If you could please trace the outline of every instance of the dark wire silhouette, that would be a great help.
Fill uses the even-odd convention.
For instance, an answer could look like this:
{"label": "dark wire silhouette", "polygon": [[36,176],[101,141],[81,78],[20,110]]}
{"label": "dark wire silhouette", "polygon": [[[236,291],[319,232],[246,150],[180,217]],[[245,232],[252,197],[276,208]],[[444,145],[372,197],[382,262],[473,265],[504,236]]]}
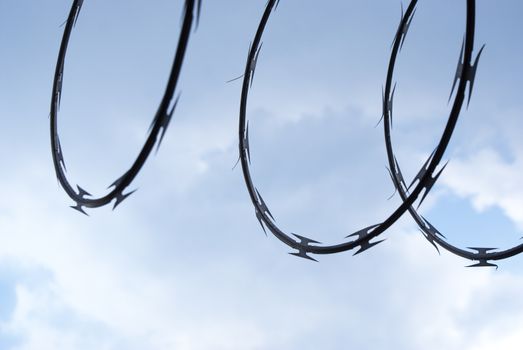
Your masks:
{"label": "dark wire silhouette", "polygon": [[135,191],[124,193],[127,188],[139,172],[153,149],[155,144],[159,147],[176,107],[179,96],[175,100],[174,96],[192,29],[195,23],[198,24],[201,7],[201,0],[185,0],[183,12],[183,21],[176,52],[166,89],[153,120],[146,140],[136,159],[129,169],[107,188],[113,188],[110,192],[100,198],[92,198],[88,192],[78,185],[76,191],[65,175],[66,170],[63,153],[60,143],[58,129],[58,112],[60,104],[63,83],[65,60],[71,33],[77,21],[83,4],[83,0],[74,0],[66,23],[55,70],[50,116],[50,130],[52,154],[55,171],[59,182],[67,194],[76,204],[73,208],[85,214],[84,208],[95,208],[103,206],[115,199],[114,208]]}
{"label": "dark wire silhouette", "polygon": [[[468,107],[471,100],[478,65],[484,46],[477,53],[473,60],[475,32],[476,0],[466,0],[466,28],[457,68],[449,100],[453,100],[447,123],[437,146],[409,186],[407,186],[393,149],[392,140],[392,125],[393,103],[396,85],[393,81],[396,61],[406,39],[416,11],[418,0],[411,0],[404,14],[402,6],[401,20],[394,37],[383,95],[381,120],[384,126],[384,135],[390,176],[403,202],[381,223],[369,226],[345,237],[348,241],[332,245],[323,245],[318,241],[296,234],[289,234],[281,230],[251,178],[250,161],[249,130],[247,116],[248,96],[254,80],[254,76],[262,45],[262,37],[271,15],[278,8],[279,0],[268,0],[253,41],[250,46],[244,74],[232,81],[243,78],[239,122],[239,152],[245,183],[259,223],[266,234],[268,229],[275,237],[294,250],[291,254],[305,259],[316,260],[310,255],[331,254],[357,249],[355,255],[368,250],[384,240],[372,241],[388,229],[407,211],[411,214],[426,239],[439,251],[438,246],[456,255],[476,262],[473,266],[497,266],[490,261],[506,259],[523,252],[523,244],[501,251],[496,248],[475,248],[461,249],[447,242],[444,236],[425,218],[419,214],[413,206],[422,193],[418,206],[422,203],[447,165],[439,166],[451,138],[466,98]],[[72,31],[76,25],[84,0],[74,0],[66,23],[58,57],[54,79],[50,118],[50,128],[53,163],[58,180],[68,195],[77,204],[71,207],[85,214],[84,208],[94,208],[103,206],[115,200],[113,209],[135,191],[124,193],[141,169],[155,145],[159,148],[180,97],[174,98],[179,77],[193,26],[198,26],[202,0],[185,0],[182,27],[174,60],[165,92],[153,120],[145,143],[131,167],[117,180],[108,187],[113,189],[103,197],[94,198],[80,186],[75,190],[67,179],[64,158],[59,138],[57,122],[62,90],[66,53]]]}
{"label": "dark wire silhouette", "polygon": [[[451,111],[445,128],[437,147],[422,173],[418,177],[416,186],[409,194],[402,198],[403,202],[392,214],[381,223],[364,228],[346,237],[352,240],[334,245],[324,245],[312,239],[295,234],[287,234],[278,227],[268,207],[253,182],[250,172],[250,161],[249,134],[247,116],[247,107],[248,97],[260,51],[263,33],[271,15],[278,5],[279,0],[269,0],[267,4],[250,48],[243,78],[239,122],[239,152],[245,183],[258,220],[263,229],[267,228],[275,237],[296,251],[290,254],[304,258],[315,260],[308,254],[333,254],[358,248],[356,255],[383,241],[370,242],[391,227],[414,203],[422,191],[428,192],[437,178],[434,173],[439,164],[448,145],[463,105],[466,89],[470,76],[470,69],[462,69],[458,71],[459,81]],[[397,30],[392,47],[391,57],[383,99],[383,117],[385,121],[385,135],[390,134],[390,127],[394,90],[391,83],[394,64],[398,53],[404,41],[417,5],[418,0],[412,0],[401,19],[401,23]],[[466,28],[462,57],[464,67],[470,67],[475,35],[475,0],[466,0],[467,11]],[[397,165],[393,162],[392,172],[397,173]]]}
{"label": "dark wire silhouette", "polygon": [[[477,262],[469,267],[483,267],[487,266],[498,267],[490,261],[504,260],[523,252],[523,243],[505,250],[497,251],[497,248],[477,247],[469,247],[467,250],[459,248],[449,243],[437,228],[430,223],[425,217],[421,216],[413,206],[410,206],[408,210],[420,229],[425,238],[439,251],[438,246],[456,255]],[[392,170],[390,173],[394,185],[402,200],[405,201],[408,197],[409,190],[415,182],[419,181],[428,170],[428,165],[436,155],[435,151],[431,154],[414,179],[411,184],[407,186],[393,149],[391,128],[392,124],[392,103],[384,117],[385,141],[389,166]],[[477,54],[473,64],[469,59],[464,59],[464,55],[467,50],[466,44],[473,45],[470,40],[467,44],[466,40],[462,46],[456,73],[451,92],[451,98],[454,91],[457,81],[460,80],[460,84],[469,84],[467,106],[470,102],[480,57],[484,49],[485,45],[483,45]],[[395,62],[399,50],[393,50],[393,54],[390,62],[386,85],[386,90],[390,91],[392,84]],[[427,189],[418,206],[419,206],[428,193],[430,189],[445,168],[446,163],[434,177],[433,181]],[[399,28],[405,28],[406,22],[402,21]]]}

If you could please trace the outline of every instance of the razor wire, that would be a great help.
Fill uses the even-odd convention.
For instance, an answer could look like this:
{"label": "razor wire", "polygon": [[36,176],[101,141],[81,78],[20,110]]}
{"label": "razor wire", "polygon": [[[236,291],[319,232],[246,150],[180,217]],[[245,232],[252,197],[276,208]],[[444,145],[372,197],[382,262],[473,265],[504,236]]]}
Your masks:
{"label": "razor wire", "polygon": [[[239,151],[244,179],[257,218],[265,233],[267,228],[275,237],[294,250],[293,255],[312,260],[316,260],[308,254],[320,255],[337,253],[357,249],[355,255],[364,252],[383,241],[372,241],[393,225],[405,212],[409,210],[420,195],[424,191],[423,199],[434,185],[441,171],[435,174],[450,140],[464,103],[468,85],[469,87],[469,100],[474,78],[472,73],[475,66],[471,64],[474,47],[476,4],[475,0],[466,0],[466,30],[460,60],[460,65],[456,76],[455,85],[459,79],[453,100],[452,107],[443,133],[435,150],[416,179],[417,184],[410,193],[404,192],[402,196],[403,203],[387,218],[382,222],[362,229],[345,237],[350,240],[333,245],[324,245],[313,239],[296,234],[288,234],[278,227],[275,220],[261,194],[255,186],[251,176],[250,167],[249,129],[247,118],[248,95],[254,80],[254,76],[262,45],[262,37],[271,15],[277,8],[280,0],[269,0],[258,26],[254,39],[250,47],[243,78],[241,97],[239,123]],[[402,16],[393,44],[387,77],[387,82],[383,96],[383,104],[384,134],[390,141],[390,125],[395,87],[391,86],[396,59],[406,37],[415,12],[418,1],[412,0]],[[391,174],[399,174],[397,162],[391,161]],[[471,258],[482,262],[483,257],[478,255]]]}
{"label": "razor wire", "polygon": [[[467,250],[458,247],[448,242],[443,234],[424,217],[418,213],[416,208],[410,206],[408,210],[423,235],[436,249],[439,252],[438,246],[460,257],[478,262],[468,267],[498,267],[491,262],[506,259],[523,252],[523,243],[508,249],[502,250],[498,250],[498,248],[478,247],[468,247]],[[409,190],[414,183],[421,180],[427,170],[432,158],[436,156],[436,151],[430,155],[409,186],[406,183],[395,154],[392,141],[392,109],[393,105],[391,101],[384,115],[384,131],[388,162],[390,169],[390,175],[396,190],[404,202],[409,198]],[[464,59],[464,55],[466,42],[464,41],[457,67],[456,73],[452,87],[451,97],[458,80],[464,79],[469,87],[467,105],[470,103],[476,74],[481,55],[484,49],[485,45],[482,46],[476,55],[473,64]],[[400,48],[394,46],[387,74],[386,91],[394,93],[394,89],[392,85],[395,63]],[[432,186],[445,168],[446,164],[444,164],[433,179]],[[432,187],[427,187],[425,192],[418,206],[421,204]],[[406,28],[411,23],[401,22],[400,27]]]}
{"label": "razor wire", "polygon": [[61,100],[66,54],[72,31],[76,24],[83,5],[84,0],[74,0],[66,22],[58,56],[53,85],[50,115],[50,130],[52,155],[55,172],[59,182],[67,194],[76,204],[71,207],[87,215],[84,208],[97,208],[108,204],[115,198],[113,209],[134,192],[123,193],[138,174],[156,144],[159,148],[180,97],[174,97],[190,36],[193,26],[198,24],[201,7],[201,0],[185,0],[182,17],[182,26],[174,59],[167,85],[162,99],[150,127],[146,140],[134,162],[129,169],[107,188],[114,188],[104,196],[96,198],[90,198],[91,194],[78,185],[76,191],[66,176],[66,168],[58,131],[58,112]]}
{"label": "razor wire", "polygon": [[[436,183],[446,166],[441,164],[465,102],[468,107],[471,100],[477,68],[484,46],[475,53],[476,0],[466,0],[466,27],[449,101],[452,105],[444,130],[437,145],[408,187],[395,154],[392,142],[392,117],[396,85],[393,81],[396,63],[414,18],[419,0],[411,0],[404,13],[402,6],[400,23],[396,31],[392,45],[382,103],[382,117],[389,174],[402,202],[387,218],[380,223],[363,228],[345,237],[345,241],[331,245],[325,245],[313,239],[293,233],[289,234],[280,229],[261,194],[253,182],[250,168],[251,158],[249,140],[249,124],[247,116],[248,100],[262,46],[262,38],[271,16],[276,11],[280,0],[268,0],[249,50],[244,72],[241,93],[239,120],[239,160],[242,167],[243,177],[258,221],[265,233],[269,230],[275,237],[293,250],[291,254],[305,259],[316,260],[312,255],[328,255],[356,249],[355,256],[384,241],[376,239],[408,211],[429,243],[439,251],[439,246],[455,255],[477,262],[473,266],[496,266],[492,261],[506,259],[523,252],[523,244],[504,250],[470,247],[465,250],[449,243],[439,230],[414,209],[414,203],[419,199],[418,208]],[[93,199],[88,192],[78,185],[76,191],[65,176],[66,168],[58,132],[58,112],[61,100],[66,53],[70,38],[79,16],[84,0],[74,0],[65,26],[55,71],[51,104],[50,125],[53,162],[57,178],[67,194],[77,204],[71,207],[85,214],[84,208],[95,208],[103,206],[115,199],[113,209],[135,191],[123,194],[140,171],[155,145],[159,148],[180,97],[174,97],[190,36],[193,27],[198,25],[201,8],[201,0],[184,0],[182,27],[174,60],[165,92],[152,122],[146,141],[131,167],[108,187],[112,190],[104,196]]]}

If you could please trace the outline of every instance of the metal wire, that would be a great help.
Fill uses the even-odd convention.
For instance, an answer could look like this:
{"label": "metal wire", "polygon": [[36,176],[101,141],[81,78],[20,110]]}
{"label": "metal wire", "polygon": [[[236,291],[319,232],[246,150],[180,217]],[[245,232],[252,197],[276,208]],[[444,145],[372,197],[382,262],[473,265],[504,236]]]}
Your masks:
{"label": "metal wire", "polygon": [[[439,164],[448,145],[463,105],[470,70],[463,68],[459,74],[459,81],[449,117],[444,131],[433,155],[427,164],[424,172],[419,176],[418,183],[410,193],[403,198],[403,203],[387,218],[381,223],[364,228],[348,236],[353,240],[333,245],[323,245],[315,240],[295,234],[288,234],[278,227],[268,207],[253,182],[250,171],[250,158],[249,135],[247,116],[248,97],[261,47],[262,36],[272,13],[278,5],[279,0],[269,0],[267,4],[250,48],[243,78],[239,122],[239,152],[245,183],[252,203],[255,209],[255,214],[263,229],[267,228],[275,237],[296,251],[291,254],[304,258],[315,260],[310,254],[332,254],[354,249],[358,249],[355,254],[359,254],[382,241],[370,242],[393,225],[413,204],[422,192],[430,190],[435,180],[434,173]],[[390,133],[390,126],[394,89],[391,83],[395,60],[404,40],[417,5],[417,0],[412,0],[402,18],[401,23],[397,30],[393,44],[383,101],[383,115],[385,122],[385,134]],[[474,43],[475,19],[475,0],[466,0],[467,11],[466,30],[463,49],[463,60],[465,68],[470,65]],[[396,173],[396,166],[390,168]]]}
{"label": "metal wire", "polygon": [[52,92],[50,119],[50,129],[52,156],[56,175],[59,182],[67,194],[76,204],[71,207],[85,214],[84,208],[95,208],[103,206],[115,200],[113,209],[117,206],[133,192],[124,193],[141,169],[156,144],[159,147],[174,112],[178,99],[174,97],[191,32],[195,21],[198,22],[201,6],[201,0],[186,0],[184,4],[183,17],[183,22],[174,60],[165,92],[153,120],[145,143],[131,167],[113,183],[108,187],[113,189],[102,197],[94,198],[85,190],[78,185],[74,188],[66,177],[66,168],[58,131],[58,113],[62,92],[65,62],[67,50],[72,31],[78,19],[84,0],[74,0],[66,23],[57,61]]}
{"label": "metal wire", "polygon": [[[509,258],[523,252],[523,243],[511,248],[503,250],[497,250],[497,248],[479,247],[469,247],[468,250],[462,249],[448,242],[443,234],[425,218],[419,214],[414,206],[409,206],[408,211],[418,225],[422,233],[429,242],[439,251],[439,246],[453,254],[477,262],[469,267],[482,267],[489,266],[498,267],[491,262]],[[409,196],[409,187],[406,183],[393,149],[391,128],[392,120],[392,103],[384,115],[384,121],[385,141],[389,166],[391,170],[390,175],[396,189],[403,201],[406,201]],[[451,96],[456,84],[459,79],[461,84],[469,84],[467,105],[469,103],[472,95],[475,78],[480,58],[484,48],[484,44],[479,50],[473,63],[469,60],[464,60],[465,44],[462,48],[452,89]],[[393,51],[389,65],[386,85],[389,92],[391,88],[395,64],[398,51]],[[411,185],[417,181],[428,171],[427,166],[436,155],[435,151],[429,157],[411,184]],[[437,179],[441,174],[445,167],[444,165],[433,178],[426,188],[422,201],[428,193],[430,189]],[[404,29],[406,24],[403,20],[399,27]]]}

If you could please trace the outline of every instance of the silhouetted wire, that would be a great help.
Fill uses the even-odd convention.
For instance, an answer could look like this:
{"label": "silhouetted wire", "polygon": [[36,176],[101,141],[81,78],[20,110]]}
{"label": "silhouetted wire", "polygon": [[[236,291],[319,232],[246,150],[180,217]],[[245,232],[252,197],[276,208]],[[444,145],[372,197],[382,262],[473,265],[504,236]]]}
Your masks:
{"label": "silhouetted wire", "polygon": [[[507,259],[523,252],[523,243],[505,250],[495,251],[499,248],[475,247],[470,247],[465,250],[451,244],[446,240],[444,235],[424,217],[420,215],[414,207],[410,206],[408,210],[418,225],[425,238],[439,251],[438,246],[458,256],[477,262],[477,263],[468,267],[482,267],[489,266],[498,267],[490,261]],[[423,176],[432,157],[434,157],[435,153],[431,154],[417,175],[408,187],[406,183],[393,149],[391,132],[392,118],[392,103],[391,108],[384,115],[385,143],[386,143],[388,161],[390,169],[394,169],[390,173],[395,187],[400,196],[403,201],[407,200],[410,187]],[[470,102],[479,61],[484,48],[484,44],[477,54],[473,64],[470,64],[471,61],[463,61],[464,46],[462,46],[461,53],[458,64],[457,71],[452,87],[451,96],[458,80],[463,79],[465,83],[469,83],[469,94],[467,103]],[[392,54],[386,86],[389,92],[392,85],[392,80],[396,57],[398,52],[397,51]],[[432,186],[437,179],[441,174],[445,166],[443,166],[435,176],[430,186]],[[429,191],[425,192],[420,204]],[[405,26],[404,22],[399,26]]]}
{"label": "silhouetted wire", "polygon": [[83,4],[83,0],[74,0],[66,23],[57,61],[54,78],[50,117],[50,130],[52,154],[55,171],[59,182],[69,197],[77,204],[73,208],[85,214],[84,208],[94,208],[103,206],[115,199],[114,208],[135,191],[123,194],[139,172],[153,149],[155,144],[159,147],[174,112],[179,97],[175,99],[174,96],[195,18],[197,25],[201,7],[201,0],[185,0],[183,14],[183,21],[176,52],[169,78],[164,94],[151,125],[146,141],[131,167],[113,183],[108,187],[113,189],[103,197],[92,198],[88,192],[78,185],[76,191],[65,176],[66,169],[58,132],[58,112],[60,104],[63,83],[65,60],[71,33],[77,21]]}
{"label": "silhouetted wire", "polygon": [[[413,204],[423,191],[428,192],[435,181],[433,175],[441,160],[450,140],[464,102],[469,70],[464,68],[459,73],[459,81],[452,107],[446,126],[436,149],[418,180],[417,184],[410,194],[403,198],[403,203],[386,219],[381,223],[364,228],[346,237],[354,240],[333,245],[324,245],[312,239],[295,234],[287,234],[278,227],[267,205],[253,183],[250,172],[250,161],[249,134],[247,116],[247,107],[248,97],[261,47],[261,42],[263,34],[271,14],[277,7],[279,0],[269,0],[250,48],[244,75],[241,98],[239,125],[239,152],[244,178],[256,216],[265,232],[265,227],[278,239],[291,248],[297,250],[292,255],[313,260],[316,260],[307,254],[332,254],[359,248],[355,254],[359,254],[382,241],[370,242],[392,226]],[[385,134],[390,133],[388,121],[390,121],[394,91],[391,84],[393,69],[397,54],[405,38],[417,4],[417,0],[412,0],[402,18],[401,23],[397,30],[393,44],[383,101],[383,116],[385,120]],[[467,11],[466,31],[463,49],[463,60],[465,68],[470,66],[474,43],[475,19],[475,0],[466,0]]]}

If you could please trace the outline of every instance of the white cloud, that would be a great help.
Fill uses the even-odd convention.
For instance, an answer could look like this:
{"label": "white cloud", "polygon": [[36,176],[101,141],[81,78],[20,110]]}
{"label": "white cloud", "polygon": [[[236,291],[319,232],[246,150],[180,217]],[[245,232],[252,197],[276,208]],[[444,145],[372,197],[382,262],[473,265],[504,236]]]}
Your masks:
{"label": "white cloud", "polygon": [[[222,349],[313,348],[338,349],[340,344],[351,344],[364,350],[384,346],[401,349],[461,349],[491,336],[509,344],[516,338],[515,328],[503,329],[505,323],[522,324],[523,304],[513,303],[509,313],[503,305],[505,295],[517,295],[523,283],[521,277],[488,270],[469,270],[462,268],[463,261],[445,254],[441,258],[419,234],[405,234],[403,229],[391,231],[387,242],[358,257],[347,254],[321,259],[322,263],[314,264],[285,255],[278,241],[244,232],[247,227],[256,228],[255,219],[246,216],[236,228],[231,228],[233,235],[242,236],[238,247],[230,238],[207,237],[216,248],[222,249],[220,241],[226,241],[228,247],[220,259],[207,261],[205,248],[196,252],[201,258],[192,260],[177,254],[182,248],[173,246],[180,238],[173,237],[172,257],[168,259],[156,254],[163,249],[147,225],[148,214],[135,215],[131,204],[107,218],[102,210],[89,218],[57,209],[64,201],[59,191],[35,194],[35,181],[22,187],[13,183],[6,194],[17,199],[17,205],[3,208],[0,256],[37,271],[49,271],[34,285],[19,279],[14,286],[18,300],[14,311],[2,331],[22,338],[17,350],[70,349],[98,348],[103,349]],[[479,307],[488,307],[489,322],[476,329],[473,320]],[[213,218],[209,208],[201,208],[202,217]],[[235,216],[235,208],[228,210],[226,204],[223,212]],[[197,201],[187,202],[188,209],[199,206]]]}
{"label": "white cloud", "polygon": [[481,212],[493,206],[501,207],[506,215],[521,228],[523,227],[523,192],[521,188],[521,174],[523,170],[523,162],[519,156],[513,161],[505,160],[496,150],[485,148],[463,159],[453,159],[440,181],[461,197],[470,199],[475,209]]}
{"label": "white cloud", "polygon": [[[475,349],[496,340],[510,348],[519,337],[516,330],[522,323],[523,306],[516,301],[523,284],[521,275],[485,270],[462,269],[466,262],[443,253],[441,258],[419,234],[404,233],[414,229],[406,218],[387,234],[388,241],[355,258],[349,253],[320,258],[321,263],[310,263],[285,254],[290,250],[272,237],[265,239],[248,200],[239,169],[231,173],[237,152],[237,87],[222,93],[228,71],[207,71],[211,64],[223,65],[223,59],[212,55],[229,52],[218,46],[224,36],[209,25],[212,40],[196,36],[195,45],[201,45],[200,66],[189,59],[185,67],[214,81],[205,86],[191,80],[158,156],[148,162],[138,182],[147,184],[113,213],[109,209],[93,210],[89,219],[67,208],[65,193],[55,185],[50,161],[45,118],[32,125],[30,142],[14,156],[8,154],[0,190],[4,199],[0,204],[0,259],[22,271],[8,285],[16,295],[15,310],[1,326],[3,335],[19,337],[19,343],[8,350],[157,349],[197,350],[214,349],[339,349],[345,347],[361,349]],[[269,119],[251,128],[256,161],[260,164],[257,180],[266,184],[267,196],[274,203],[275,215],[294,228],[297,221],[305,228],[341,229],[383,216],[396,204],[369,200],[386,198],[392,188],[386,174],[381,131],[374,129],[371,136],[360,131],[370,129],[379,118],[381,73],[369,78],[367,70],[350,65],[347,56],[336,56],[344,73],[334,67],[319,85],[313,80],[295,81],[296,91],[268,76],[266,88],[255,85],[259,100],[271,109],[253,109]],[[115,140],[103,137],[94,130],[96,150],[79,137],[79,147],[66,148],[72,159],[78,159],[81,175],[92,182],[116,167],[103,150]],[[100,118],[98,124],[121,133],[123,140],[113,152],[124,165],[135,156],[126,149],[131,143],[139,145],[150,120],[128,121],[119,125]],[[481,197],[480,206],[492,205],[500,196],[476,194],[462,178],[455,187],[465,188],[464,195]],[[365,76],[365,86],[352,87],[353,94],[337,85],[352,86],[345,68],[353,68],[358,77]],[[293,163],[287,160],[280,147],[284,142],[295,143]],[[375,6],[371,7],[376,23],[390,18],[390,12],[375,13]],[[13,150],[14,133],[3,141],[2,151]],[[362,51],[362,61],[383,59]],[[230,26],[244,38],[241,55],[251,38]],[[81,146],[92,158],[75,157]],[[358,101],[356,108],[347,108],[347,98]],[[502,165],[489,176],[504,168],[500,159],[484,156]],[[346,11],[337,11],[344,16],[337,19],[346,26]],[[130,116],[147,114],[137,108]],[[350,11],[355,18],[365,18],[357,11]],[[332,9],[323,9],[331,22]],[[353,25],[375,25],[364,20]],[[252,17],[258,19],[259,13],[250,8]],[[328,85],[333,75],[339,83]],[[235,11],[226,18],[240,17]],[[221,3],[210,5],[229,9]],[[85,168],[95,163],[94,171]],[[514,176],[508,169],[503,175]]]}

